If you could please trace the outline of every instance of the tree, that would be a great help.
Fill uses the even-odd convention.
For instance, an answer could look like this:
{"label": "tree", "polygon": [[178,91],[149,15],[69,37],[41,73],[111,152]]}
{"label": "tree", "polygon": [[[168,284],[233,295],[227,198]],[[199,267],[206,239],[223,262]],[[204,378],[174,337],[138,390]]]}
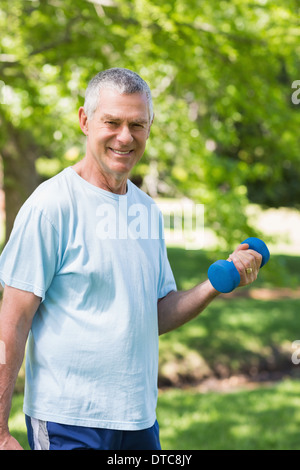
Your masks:
{"label": "tree", "polygon": [[291,102],[291,83],[300,76],[298,33],[299,6],[297,1],[237,0],[219,2],[191,0],[188,4],[183,0],[155,1],[145,0],[1,0],[0,25],[2,50],[0,54],[0,82],[2,86],[0,116],[2,132],[0,138],[7,209],[7,235],[20,204],[42,177],[49,176],[84,154],[84,142],[80,135],[76,115],[78,106],[82,104],[86,82],[101,69],[116,66],[131,68],[141,74],[149,83],[153,91],[156,118],[145,157],[132,175],[151,194],[184,195],[206,205],[206,221],[224,242],[231,245],[252,233],[244,210],[250,199],[269,204],[295,204],[299,199],[298,185],[299,143],[297,136],[300,116],[299,110]]}
{"label": "tree", "polygon": [[30,0],[5,0],[1,2],[0,23],[2,50],[0,56],[1,97],[0,114],[1,135],[0,140],[4,174],[4,187],[6,199],[6,232],[8,237],[17,212],[21,205],[41,180],[36,168],[37,158],[50,159],[57,158],[55,168],[59,169],[66,151],[78,140],[75,109],[82,96],[81,82],[86,81],[97,71],[110,65],[105,45],[112,40],[122,49],[121,40],[115,35],[110,34],[104,20],[100,21],[93,4],[82,0],[66,1]]}
{"label": "tree", "polygon": [[[287,2],[253,1],[207,2],[190,1],[188,9],[185,2],[179,0],[165,3],[162,7],[159,2],[136,1],[124,4],[122,11],[140,25],[139,36],[143,38],[143,63],[148,73],[154,67],[153,82],[157,83],[158,105],[164,108],[164,102],[170,103],[171,112],[169,119],[163,112],[163,128],[176,150],[176,158],[166,156],[165,175],[183,192],[205,203],[207,210],[207,221],[224,240],[239,240],[250,231],[244,209],[250,200],[269,205],[299,205],[299,140],[297,134],[300,122],[300,113],[291,102],[291,84],[300,74],[298,57],[299,3],[291,1]],[[136,35],[131,35],[125,51],[136,51]],[[156,144],[154,148],[165,148]],[[157,56],[163,61],[158,63]],[[160,150],[159,163],[162,156]]]}

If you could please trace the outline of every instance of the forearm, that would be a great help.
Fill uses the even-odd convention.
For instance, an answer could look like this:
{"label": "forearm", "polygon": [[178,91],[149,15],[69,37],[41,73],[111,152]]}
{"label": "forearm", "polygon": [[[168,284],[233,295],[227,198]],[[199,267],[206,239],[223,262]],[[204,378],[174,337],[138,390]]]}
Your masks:
{"label": "forearm", "polygon": [[8,432],[8,422],[13,392],[15,384],[24,356],[26,338],[23,331],[21,332],[18,327],[16,328],[11,325],[3,325],[4,321],[0,321],[0,339],[2,343],[4,354],[2,354],[2,358],[0,366],[0,435]]}
{"label": "forearm", "polygon": [[11,406],[11,401],[14,388],[18,373],[22,364],[24,355],[26,342],[33,318],[40,302],[40,298],[29,292],[23,291],[6,286],[4,290],[2,305],[0,315],[0,337],[2,353],[2,358],[0,366],[0,447],[1,445],[1,437],[8,432],[8,419]]}
{"label": "forearm", "polygon": [[206,308],[212,300],[220,294],[219,292],[214,289],[208,280],[186,291],[171,292],[165,297],[158,302],[158,317],[159,333],[160,335],[177,328],[187,322],[194,318]]}

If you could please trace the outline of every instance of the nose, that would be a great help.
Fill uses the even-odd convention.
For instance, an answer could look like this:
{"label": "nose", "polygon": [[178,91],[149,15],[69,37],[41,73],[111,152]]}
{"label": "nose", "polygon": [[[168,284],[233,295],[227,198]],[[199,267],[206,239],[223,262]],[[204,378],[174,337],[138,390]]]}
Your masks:
{"label": "nose", "polygon": [[133,137],[131,133],[130,128],[126,125],[125,125],[121,127],[117,136],[117,140],[123,145],[128,145],[133,142]]}

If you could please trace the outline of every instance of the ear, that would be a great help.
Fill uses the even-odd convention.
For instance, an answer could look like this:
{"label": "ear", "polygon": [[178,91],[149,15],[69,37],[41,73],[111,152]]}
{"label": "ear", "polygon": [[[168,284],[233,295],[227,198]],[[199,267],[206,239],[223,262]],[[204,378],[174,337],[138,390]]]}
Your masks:
{"label": "ear", "polygon": [[85,115],[84,107],[80,107],[79,110],[79,123],[82,131],[87,137],[88,135],[88,119],[86,113]]}

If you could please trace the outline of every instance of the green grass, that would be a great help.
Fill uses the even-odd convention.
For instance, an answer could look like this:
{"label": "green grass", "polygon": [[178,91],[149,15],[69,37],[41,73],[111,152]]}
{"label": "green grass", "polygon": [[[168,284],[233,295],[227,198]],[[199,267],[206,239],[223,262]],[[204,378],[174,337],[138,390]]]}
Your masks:
{"label": "green grass", "polygon": [[227,300],[217,300],[208,307],[199,317],[178,329],[160,338],[160,377],[161,383],[176,383],[179,379],[189,378],[200,379],[212,373],[222,376],[240,372],[255,373],[264,370],[273,371],[294,367],[291,362],[292,348],[292,341],[300,339],[299,324],[299,299],[285,299],[274,301],[264,301],[245,298]]}
{"label": "green grass", "polygon": [[242,390],[232,393],[209,393],[203,394],[193,391],[171,390],[160,395],[158,409],[158,420],[160,424],[161,441],[163,449],[190,450],[263,450],[300,450],[299,436],[300,416],[300,381],[287,380],[269,387],[260,387],[254,390]]}

